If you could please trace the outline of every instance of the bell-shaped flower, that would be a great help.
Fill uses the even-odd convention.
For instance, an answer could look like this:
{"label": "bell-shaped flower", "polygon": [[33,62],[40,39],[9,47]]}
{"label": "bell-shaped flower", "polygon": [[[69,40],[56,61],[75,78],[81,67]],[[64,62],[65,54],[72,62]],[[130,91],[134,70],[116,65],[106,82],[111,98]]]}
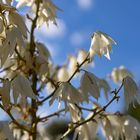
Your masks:
{"label": "bell-shaped flower", "polygon": [[[98,125],[99,125],[99,121],[98,114],[94,119],[93,121],[90,121],[82,125],[77,128],[74,134],[74,139],[78,138],[76,139],[78,140],[92,140],[96,139],[97,135]],[[92,114],[91,112],[86,119],[88,119]]]}
{"label": "bell-shaped flower", "polygon": [[123,124],[122,127],[123,125],[122,130],[123,132],[126,140],[136,140],[139,135],[140,138],[140,123],[134,118],[129,115],[125,116],[123,116],[122,119],[123,122],[121,123]]}
{"label": "bell-shaped flower", "polygon": [[100,90],[103,90],[106,98],[108,101],[108,94],[110,90],[110,87],[108,83],[105,79],[101,79],[96,76],[93,74],[89,72],[85,71],[86,72],[82,75],[80,83],[80,92],[83,94],[85,101],[89,102],[88,101],[89,96],[91,96],[98,100],[98,99],[100,96]]}
{"label": "bell-shaped flower", "polygon": [[49,51],[45,45],[39,42],[37,42],[36,45],[37,51],[37,55],[35,59],[36,67],[36,72],[37,72],[39,76],[43,78],[44,77],[45,79],[45,75],[48,74],[49,68],[49,61],[51,58],[50,52]]}
{"label": "bell-shaped flower", "polygon": [[9,46],[11,45],[5,42],[5,44],[1,45],[0,48],[1,49],[0,54],[0,58],[1,64],[0,62],[0,67],[2,67],[6,61],[8,57],[12,56],[12,55],[14,51],[15,46]]}
{"label": "bell-shaped flower", "polygon": [[6,30],[6,38],[3,43],[0,47],[1,49],[0,54],[1,64],[2,67],[8,57],[12,56],[12,55],[14,52],[16,45],[19,45],[21,47],[25,47],[25,43],[22,35],[20,31],[17,27],[11,27],[10,29]]}
{"label": "bell-shaped flower", "polygon": [[68,70],[69,76],[70,78],[76,70],[77,69],[77,65],[78,65],[76,57],[71,55],[72,56],[69,56]]}
{"label": "bell-shaped flower", "polygon": [[3,87],[0,89],[0,93],[2,102],[5,109],[9,109],[8,108],[10,104],[10,92],[11,86],[11,82],[7,80],[6,79],[3,83]]}
{"label": "bell-shaped flower", "polygon": [[76,108],[76,105],[69,103],[68,106],[71,117],[72,122],[78,122],[81,118],[80,114],[80,110],[79,110],[77,106]]}
{"label": "bell-shaped flower", "polygon": [[83,101],[82,93],[81,95],[76,88],[74,86],[67,82],[63,83],[61,83],[61,84],[54,94],[51,100],[50,101],[50,105],[51,105],[57,97],[58,100],[60,104],[61,103],[62,99],[67,107],[67,103],[78,104]]}
{"label": "bell-shaped flower", "polygon": [[55,90],[55,89],[54,85],[50,82],[48,82],[46,86],[47,93],[50,94]]}
{"label": "bell-shaped flower", "polygon": [[122,139],[129,140],[136,140],[139,135],[140,137],[139,131],[140,133],[140,123],[134,118],[128,115],[117,115],[113,114],[115,115],[109,115],[105,118],[103,119],[105,120],[102,120],[103,131],[105,135],[107,140],[111,140],[113,139],[118,140]]}
{"label": "bell-shaped flower", "polygon": [[0,18],[0,35],[4,30],[4,24],[2,18]]}
{"label": "bell-shaped flower", "polygon": [[114,140],[112,139],[118,140],[123,139],[122,124],[120,122],[120,117],[116,115],[112,115],[105,117],[102,121],[102,129],[103,133],[107,140]]}
{"label": "bell-shaped flower", "polygon": [[110,54],[109,54],[112,50],[112,45],[117,43],[108,35],[100,31],[98,31],[94,33],[92,38],[91,40],[91,44],[89,52],[90,54],[90,58],[92,59],[96,53],[98,55],[101,57],[103,55],[109,59],[110,61]]}
{"label": "bell-shaped flower", "polygon": [[[56,17],[56,14],[57,10],[61,10],[50,0],[42,0],[40,3],[39,15],[37,22],[37,27],[39,27],[44,23],[46,22],[47,26],[48,25],[50,21],[54,23],[55,25],[56,23],[56,19],[55,21]],[[16,6],[18,8],[25,6],[27,6],[31,7],[31,11],[34,13],[36,12],[36,7],[35,0],[17,0],[18,2]]]}
{"label": "bell-shaped flower", "polygon": [[98,79],[94,74],[87,72],[86,72],[82,75],[80,83],[80,88],[85,97],[85,100],[87,100],[89,95],[93,96],[94,98],[98,100],[98,99],[100,95],[100,90],[98,84]]}
{"label": "bell-shaped flower", "polygon": [[32,6],[35,1],[36,0],[15,0],[18,2],[16,6],[16,8],[20,8],[24,6],[30,6],[28,7]]}
{"label": "bell-shaped flower", "polygon": [[119,66],[121,67],[115,68],[113,69],[111,74],[110,77],[114,82],[114,83],[118,83],[122,82],[123,79],[127,76],[133,77],[132,73],[127,69],[123,66]]}
{"label": "bell-shaped flower", "polygon": [[0,139],[2,140],[9,139],[10,140],[14,140],[14,138],[11,130],[10,130],[8,122],[4,121],[0,121]]}
{"label": "bell-shaped flower", "polygon": [[106,99],[107,101],[108,99],[108,94],[111,88],[110,87],[108,83],[105,79],[99,79],[99,83],[98,81],[99,85],[99,88],[102,89],[103,89]]}
{"label": "bell-shaped flower", "polygon": [[124,87],[124,94],[126,105],[127,109],[128,108],[130,103],[132,103],[134,106],[134,102],[137,101],[139,103],[140,103],[140,99],[137,97],[140,96],[138,93],[138,89],[137,85],[133,79],[129,76],[126,76],[124,79],[123,83]]}
{"label": "bell-shaped flower", "polygon": [[40,56],[43,60],[44,58],[44,61],[48,62],[48,60],[51,56],[49,50],[48,49],[43,43],[37,42],[36,45],[39,57]]}
{"label": "bell-shaped flower", "polygon": [[88,53],[85,51],[81,49],[78,51],[77,60],[78,64],[80,65],[87,57]]}
{"label": "bell-shaped flower", "polygon": [[48,26],[50,21],[51,22],[55,24],[57,24],[56,21],[56,13],[59,9],[60,10],[57,6],[53,4],[51,0],[46,0],[48,1],[44,0],[43,0],[41,4],[40,5],[39,17],[37,21],[37,27],[40,27],[45,21]]}
{"label": "bell-shaped flower", "polygon": [[92,140],[96,139],[97,133],[98,124],[95,122],[91,121],[79,127],[79,129],[78,129],[76,134],[75,135],[75,139],[78,134],[77,140]]}
{"label": "bell-shaped flower", "polygon": [[20,95],[24,97],[29,97],[33,99],[36,99],[35,93],[34,95],[32,88],[31,89],[31,85],[28,79],[25,77],[21,75],[19,75],[15,77],[11,84],[12,84],[13,93],[13,97],[16,104],[17,102],[17,100],[19,96]]}
{"label": "bell-shaped flower", "polygon": [[16,25],[24,37],[27,38],[27,34],[28,30],[22,17],[20,17],[22,16],[15,12],[10,12],[9,15],[9,20],[11,24]]}
{"label": "bell-shaped flower", "polygon": [[67,68],[64,66],[60,68],[57,73],[57,77],[59,82],[64,82],[68,81],[69,77],[69,74]]}
{"label": "bell-shaped flower", "polygon": [[1,11],[7,11],[12,12],[16,11],[16,8],[10,5],[2,3],[1,1],[0,3]]}

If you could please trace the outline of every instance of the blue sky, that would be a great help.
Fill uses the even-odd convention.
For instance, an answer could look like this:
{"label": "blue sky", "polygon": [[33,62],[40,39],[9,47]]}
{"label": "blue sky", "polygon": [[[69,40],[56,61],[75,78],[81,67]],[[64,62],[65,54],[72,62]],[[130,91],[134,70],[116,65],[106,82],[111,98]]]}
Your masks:
{"label": "blue sky", "polygon": [[[140,43],[139,39],[140,27],[140,7],[139,9],[140,1],[138,0],[133,1],[131,0],[105,0],[107,1],[99,0],[58,0],[53,0],[63,11],[58,12],[58,21],[59,19],[58,25],[58,29],[53,30],[56,33],[53,33],[52,29],[57,27],[53,27],[48,32],[52,32],[50,38],[48,33],[43,33],[46,32],[43,27],[43,31],[37,34],[37,38],[40,39],[47,44],[53,53],[53,57],[55,62],[59,64],[67,59],[67,54],[74,54],[78,48],[83,48],[88,51],[90,44],[90,40],[91,34],[95,31],[100,30],[110,35],[116,41],[118,45],[113,47],[113,52],[111,56],[111,61],[106,60],[106,58],[101,59],[97,58],[95,61],[96,66],[94,71],[98,74],[102,76],[111,71],[113,67],[117,66],[124,65],[133,72],[138,81],[140,78],[140,64],[137,62],[140,58],[140,47],[139,49]],[[74,42],[75,38],[77,39],[77,43]],[[46,34],[46,37],[41,36]],[[61,53],[63,50],[63,56]],[[79,3],[84,3],[82,4]],[[57,34],[56,31],[57,30]]]}
{"label": "blue sky", "polygon": [[[90,46],[90,42],[91,34],[96,31],[100,30],[108,34],[116,41],[118,45],[113,47],[113,52],[111,55],[111,61],[107,60],[104,56],[101,60],[98,56],[95,59],[95,67],[90,70],[100,77],[104,77],[111,72],[113,68],[122,65],[126,66],[130,71],[132,71],[135,77],[136,81],[140,81],[140,62],[139,64],[140,56],[140,10],[139,6],[140,4],[140,0],[80,0],[54,0],[54,2],[57,6],[63,10],[58,12],[58,27],[51,25],[49,29],[45,26],[36,32],[36,36],[38,40],[44,42],[51,52],[53,59],[56,64],[62,64],[66,62],[68,54],[76,54],[77,48],[82,48],[88,50]],[[116,110],[122,106],[120,103],[117,107],[114,103],[110,109],[110,110],[114,109],[114,105]],[[123,102],[123,99],[120,101]]]}
{"label": "blue sky", "polygon": [[[77,48],[82,48],[88,50],[90,46],[90,38],[92,33],[98,30],[100,30],[108,34],[117,42],[117,46],[113,46],[113,52],[111,55],[111,62],[104,57],[101,59],[97,57],[95,59],[95,67],[90,70],[100,77],[104,77],[111,72],[113,68],[122,65],[126,66],[134,75],[136,81],[140,81],[140,0],[54,0],[56,5],[64,11],[58,11],[58,28],[50,24],[50,30],[45,26],[38,31],[36,31],[36,35],[37,39],[45,43],[49,49],[52,55],[53,59],[56,64],[64,64],[67,60],[67,54],[76,54]],[[116,111],[120,109],[123,105],[122,104],[124,101],[122,97],[119,104],[113,103],[111,107],[109,107],[108,111]],[[57,104],[55,106],[51,107],[50,111],[56,110]],[[41,111],[42,113],[46,112],[46,107]],[[103,104],[105,104],[104,100],[101,99]],[[112,85],[113,88],[118,86]]]}
{"label": "blue sky", "polygon": [[[90,70],[100,77],[104,77],[111,72],[114,67],[118,67],[122,65],[126,66],[134,75],[136,81],[140,81],[140,62],[139,64],[140,56],[140,40],[139,36],[140,32],[140,7],[139,9],[140,1],[138,0],[133,1],[131,0],[58,0],[54,0],[55,4],[63,10],[63,12],[58,12],[58,29],[54,26],[50,26],[50,29],[46,29],[42,28],[41,31],[37,31],[37,38],[45,43],[49,48],[52,53],[53,57],[55,63],[59,64],[63,64],[67,59],[67,54],[75,54],[78,48],[82,48],[88,50],[90,46],[90,40],[92,33],[98,30],[102,31],[108,34],[117,42],[117,46],[113,46],[113,52],[111,55],[111,62],[104,57],[101,59],[97,57],[95,59],[95,68]],[[121,104],[117,105],[113,104],[109,110],[114,110],[114,105],[116,111],[123,105]],[[117,87],[113,85],[112,88]],[[124,102],[122,98],[121,102]]]}

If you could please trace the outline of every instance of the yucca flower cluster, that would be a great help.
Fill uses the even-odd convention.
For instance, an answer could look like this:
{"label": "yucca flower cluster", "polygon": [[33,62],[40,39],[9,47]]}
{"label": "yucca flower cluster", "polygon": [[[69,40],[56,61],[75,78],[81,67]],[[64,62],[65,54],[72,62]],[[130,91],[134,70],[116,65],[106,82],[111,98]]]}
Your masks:
{"label": "yucca flower cluster", "polygon": [[[57,11],[62,11],[50,0],[0,0],[0,78],[0,108],[9,116],[10,120],[6,121],[0,121],[0,140],[10,139],[11,140],[17,139],[18,140],[42,140],[49,139],[49,137],[43,135],[39,128],[43,123],[47,125],[48,120],[51,120],[54,116],[61,117],[61,115],[65,115],[69,114],[71,119],[67,131],[59,137],[61,140],[67,137],[72,132],[74,132],[73,139],[76,140],[93,140],[97,137],[98,128],[101,127],[104,135],[107,140],[117,140],[121,139],[128,140],[135,140],[140,134],[140,124],[136,119],[128,115],[121,113],[111,113],[106,111],[106,108],[111,105],[112,102],[117,101],[119,102],[120,92],[124,92],[125,103],[127,110],[130,104],[135,105],[135,102],[140,103],[140,96],[139,89],[135,81],[132,73],[123,66],[116,68],[114,68],[107,78],[100,78],[89,70],[95,61],[96,54],[100,57],[104,56],[111,61],[110,54],[113,48],[112,47],[117,43],[107,34],[100,31],[95,31],[91,38],[91,44],[88,48],[88,50],[79,49],[76,55],[69,55],[67,63],[60,66],[56,66],[53,61],[50,53],[47,47],[42,43],[36,40],[34,33],[35,29],[39,29],[45,23],[47,28],[49,28],[49,24],[53,24],[57,25]],[[49,111],[49,107],[53,106],[57,100],[58,106],[57,111],[43,116],[38,112],[45,102],[50,106],[45,108]],[[23,7],[28,7],[29,12],[26,15],[24,19],[17,9]],[[99,100],[103,91],[106,102],[108,103],[101,107]],[[114,90],[112,90],[108,79],[112,79],[119,87]],[[31,22],[31,29],[29,29],[25,22],[25,18]],[[79,83],[78,87],[73,84],[73,79]],[[90,108],[84,107],[84,102],[92,107]],[[84,113],[86,111],[90,113],[85,117]],[[41,93],[45,91],[45,95]]]}

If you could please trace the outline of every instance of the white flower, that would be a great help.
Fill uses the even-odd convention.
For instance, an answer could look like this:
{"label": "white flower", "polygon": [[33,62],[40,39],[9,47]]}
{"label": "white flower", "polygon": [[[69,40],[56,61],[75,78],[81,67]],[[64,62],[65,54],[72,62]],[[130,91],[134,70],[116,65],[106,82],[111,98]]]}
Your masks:
{"label": "white flower", "polygon": [[[99,120],[98,116],[96,116],[93,121],[90,121],[86,123],[85,124],[78,127],[75,132],[74,136],[74,140],[77,138],[75,137],[79,138],[76,140],[92,140],[96,139],[99,122]],[[92,113],[90,114],[89,115],[86,119],[87,119],[92,115],[94,115]],[[78,135],[78,137],[76,136]]]}
{"label": "white flower", "polygon": [[48,82],[46,86],[47,93],[50,94],[55,90],[55,88],[52,84],[51,82]]}
{"label": "white flower", "polygon": [[20,8],[24,6],[30,6],[28,7],[32,6],[35,0],[15,0],[18,2],[16,6],[16,8]]}
{"label": "white flower", "polygon": [[10,46],[10,43],[9,45],[6,41],[5,44],[1,45],[0,48],[1,49],[0,53],[0,57],[1,63],[0,62],[1,68],[3,66],[8,57],[12,56],[12,55],[14,51],[15,46]]}
{"label": "white flower", "polygon": [[56,21],[56,14],[57,10],[60,10],[57,6],[53,4],[51,0],[46,0],[48,1],[44,0],[43,1],[40,5],[39,16],[39,17],[37,21],[37,27],[40,27],[45,21],[48,26],[49,24],[49,22],[54,22],[52,23],[57,24]]}
{"label": "white flower", "polygon": [[13,95],[15,103],[17,102],[17,99],[19,96],[20,95],[24,97],[29,97],[33,99],[37,99],[36,98],[35,94],[34,94],[29,81],[27,78],[21,75],[17,75],[19,76],[15,77],[11,84],[12,84],[13,91]]}
{"label": "white flower", "polygon": [[13,134],[14,138],[19,139],[21,138],[21,130],[20,129],[16,129],[16,127],[13,131]]}
{"label": "white flower", "polygon": [[10,91],[11,85],[10,81],[6,80],[5,80],[3,84],[3,86],[0,90],[0,95],[3,97],[1,97],[3,105],[5,109],[9,109],[8,108],[10,104]]}
{"label": "white flower", "polygon": [[0,34],[3,32],[4,28],[3,20],[0,18]]}
{"label": "white flower", "polygon": [[123,81],[124,89],[124,93],[126,105],[126,107],[130,107],[129,106],[130,103],[134,104],[135,100],[136,101],[140,102],[139,99],[138,97],[137,99],[138,93],[138,89],[137,85],[133,79],[130,77],[128,76],[124,78],[124,83]]}
{"label": "white flower", "polygon": [[[52,23],[56,24],[56,14],[57,10],[61,10],[50,0],[42,0],[40,4],[39,15],[37,22],[37,27],[40,27],[43,23],[47,22],[46,23],[48,26],[49,22],[54,22]],[[34,13],[36,12],[36,7],[35,0],[17,0],[18,2],[16,6],[18,8],[25,6],[27,6],[31,7],[31,11]]]}
{"label": "white flower", "polygon": [[[4,69],[8,69],[10,66],[12,70],[15,70],[17,67],[13,65],[16,65],[16,60],[11,58],[8,58],[3,66]],[[9,79],[8,77],[7,79]],[[13,66],[13,67],[12,68],[12,66]],[[15,69],[15,67],[16,67],[16,68]]]}
{"label": "white flower", "polygon": [[90,57],[91,58],[93,58],[95,54],[99,55],[101,57],[103,55],[109,59],[110,61],[110,56],[109,54],[112,50],[112,45],[117,43],[111,38],[111,37],[104,33],[100,31],[96,31],[98,32],[95,32],[92,38],[91,42],[90,51],[89,49]]}
{"label": "white flower", "polygon": [[45,80],[47,75],[48,75],[49,69],[48,63],[43,60],[39,57],[39,56],[35,58],[36,62],[36,67],[35,71],[37,72],[39,77],[44,81]]}
{"label": "white flower", "polygon": [[4,4],[0,2],[1,11],[7,11],[12,12],[16,10],[16,8],[7,4]]}
{"label": "white flower", "polygon": [[87,100],[89,95],[93,96],[94,98],[98,100],[98,99],[100,95],[100,90],[98,84],[98,79],[94,74],[87,72],[86,72],[82,75],[80,83],[80,88],[84,97],[85,97],[85,100]]}
{"label": "white flower", "polygon": [[92,140],[96,138],[96,129],[95,128],[97,127],[93,127],[97,125],[97,124],[91,121],[79,127],[79,130],[77,130],[78,132],[78,139],[76,140]]}
{"label": "white flower", "polygon": [[5,0],[5,2],[6,4],[11,6],[13,4],[13,0]]}
{"label": "white flower", "polygon": [[15,46],[16,44],[20,46],[21,47],[25,47],[25,43],[23,38],[23,34],[20,32],[19,28],[15,27],[10,28],[8,31],[7,29],[6,36],[7,34],[6,38],[5,42],[6,42],[12,46]]}
{"label": "white flower", "polygon": [[37,41],[36,46],[38,50],[39,56],[47,62],[48,62],[48,60],[50,57],[51,56],[49,51],[45,45],[39,42],[38,43]]}
{"label": "white flower", "polygon": [[77,63],[78,65],[77,60],[75,56],[69,56],[68,70],[69,76],[70,77],[71,77],[77,68]]}
{"label": "white flower", "polygon": [[[35,59],[36,63],[36,71],[40,77],[45,78],[46,74],[48,74],[49,68],[48,64],[49,66],[49,61],[51,57],[50,54],[49,50],[47,48],[44,44],[38,42],[36,43],[37,53],[38,53]],[[26,59],[29,60],[27,62],[30,60]]]}
{"label": "white flower", "polygon": [[20,17],[22,16],[15,12],[10,12],[9,15],[9,20],[11,24],[16,25],[24,37],[27,38],[27,32],[28,30],[22,17]]}
{"label": "white flower", "polygon": [[79,109],[73,104],[69,103],[68,105],[69,111],[71,115],[72,122],[76,122],[80,120],[81,118]]}
{"label": "white flower", "polygon": [[87,52],[81,49],[78,51],[77,61],[79,65],[85,60],[88,54]]}
{"label": "white flower", "polygon": [[140,133],[140,124],[137,120],[132,117],[128,115],[108,115],[110,116],[106,116],[108,117],[104,119],[102,124],[103,126],[103,131],[105,135],[107,140],[118,140],[122,139],[123,140],[123,139],[128,140],[136,140],[138,135],[139,136],[140,136],[139,131]]}
{"label": "white flower", "polygon": [[58,70],[57,75],[58,81],[63,82],[64,82],[68,81],[69,77],[69,74],[67,68],[63,66],[64,67],[62,67]]}
{"label": "white flower", "polygon": [[26,69],[32,69],[33,67],[33,60],[30,52],[29,49],[25,48],[25,49],[22,47],[23,48],[19,47],[20,50],[19,51],[21,55],[22,53],[21,49],[22,51],[23,49],[23,53],[22,58],[24,58],[26,62]]}
{"label": "white flower", "polygon": [[101,79],[97,77],[93,74],[89,72],[85,71],[86,72],[82,75],[80,83],[80,91],[83,95],[86,102],[87,101],[88,103],[88,99],[90,95],[94,97],[94,98],[98,100],[98,99],[100,96],[100,90],[103,89],[106,99],[108,100],[108,92],[110,91],[110,87],[107,81],[103,79]]}
{"label": "white flower", "polygon": [[20,31],[17,27],[11,27],[10,29],[6,30],[6,38],[3,43],[0,47],[1,51],[0,52],[1,68],[7,59],[9,57],[13,55],[16,45],[19,45],[21,47],[25,47],[25,43],[22,35]]}
{"label": "white flower", "polygon": [[100,89],[103,89],[104,91],[105,96],[108,101],[108,93],[110,90],[111,89],[107,81],[103,79],[99,79],[99,85]]}
{"label": "white flower", "polygon": [[2,140],[9,139],[10,140],[14,140],[14,138],[11,130],[10,130],[8,122],[4,121],[0,121],[0,139]]}
{"label": "white flower", "polygon": [[43,63],[43,65],[42,63],[39,69],[38,74],[41,78],[42,76],[42,79],[46,79],[46,75],[47,75],[49,70],[48,65],[47,63]]}
{"label": "white flower", "polygon": [[121,67],[115,68],[113,69],[111,75],[110,76],[112,80],[116,83],[122,82],[123,79],[127,76],[133,77],[132,73],[130,71],[129,73],[129,69],[128,71],[124,66],[119,66]]}
{"label": "white flower", "polygon": [[73,103],[71,104],[79,103],[83,101],[82,94],[80,94],[76,88],[69,83],[67,82],[63,83],[62,83],[56,91],[51,100],[50,101],[50,105],[53,103],[56,98],[58,98],[60,104],[61,102],[62,99],[67,107],[67,103]]}
{"label": "white flower", "polygon": [[127,116],[122,117],[123,123],[122,122],[123,125],[122,130],[124,134],[126,140],[136,140],[138,135],[140,138],[140,123],[135,119],[129,115]]}
{"label": "white flower", "polygon": [[29,139],[30,136],[29,133],[25,132],[24,133],[21,137],[20,139],[23,140]]}
{"label": "white flower", "polygon": [[107,140],[114,140],[112,139],[117,140],[123,139],[122,124],[120,122],[120,117],[116,115],[111,115],[107,117],[102,120],[102,129],[103,133],[105,136]]}

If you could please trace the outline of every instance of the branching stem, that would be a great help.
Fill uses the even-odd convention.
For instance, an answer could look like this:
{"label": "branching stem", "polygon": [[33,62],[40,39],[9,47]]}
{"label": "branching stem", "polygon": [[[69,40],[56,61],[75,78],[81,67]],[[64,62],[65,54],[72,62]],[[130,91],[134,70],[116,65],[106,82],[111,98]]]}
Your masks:
{"label": "branching stem", "polygon": [[113,101],[118,100],[118,96],[117,96],[121,89],[122,89],[123,85],[123,82],[117,91],[116,90],[114,96],[113,97],[104,107],[97,111],[96,112],[97,108],[96,107],[94,111],[93,109],[93,115],[91,115],[91,117],[87,119],[80,122],[78,121],[77,123],[73,123],[75,124],[71,127],[73,128],[69,128],[60,139],[61,140],[62,140],[77,128],[82,125],[88,122],[93,120],[95,117],[96,116],[105,111],[106,109]]}
{"label": "branching stem", "polygon": [[[67,82],[70,82],[77,72],[79,72],[79,70],[85,63],[89,61],[89,53],[86,58],[84,60],[80,65],[77,65],[77,67],[73,74],[72,75],[68,80]],[[55,85],[55,88],[53,92],[45,98],[39,102],[40,105],[52,97],[55,93],[59,87],[59,86],[56,87]]]}

